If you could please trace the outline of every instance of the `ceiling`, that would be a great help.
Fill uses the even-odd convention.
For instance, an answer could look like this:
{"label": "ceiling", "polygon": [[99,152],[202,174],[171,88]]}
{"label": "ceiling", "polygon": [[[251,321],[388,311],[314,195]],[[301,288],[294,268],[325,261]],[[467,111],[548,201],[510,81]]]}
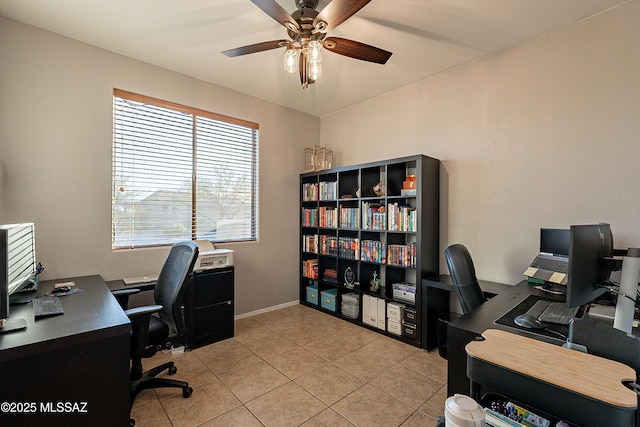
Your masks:
{"label": "ceiling", "polygon": [[[1,0],[0,15],[196,78],[317,116],[322,116],[455,67],[487,56],[544,34],[567,26],[615,6],[633,0],[373,0],[355,15],[329,32],[329,36],[348,38],[394,52],[388,62],[382,65],[357,60],[324,51],[322,78],[303,91],[298,76],[283,72],[283,48],[234,58],[227,58],[221,51],[259,42],[286,38],[286,29],[248,0]],[[294,0],[277,0],[290,14],[296,9]],[[328,4],[330,0],[320,0],[318,11]]]}

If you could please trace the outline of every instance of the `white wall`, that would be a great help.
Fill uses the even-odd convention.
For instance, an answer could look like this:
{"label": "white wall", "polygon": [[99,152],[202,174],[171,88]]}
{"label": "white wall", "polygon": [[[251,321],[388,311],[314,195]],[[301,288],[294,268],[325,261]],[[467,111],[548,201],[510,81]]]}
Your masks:
{"label": "white wall", "polygon": [[38,258],[46,267],[45,279],[96,273],[108,279],[159,271],[167,250],[110,251],[111,95],[115,87],[260,123],[260,242],[224,246],[236,250],[236,315],[298,299],[298,175],[301,169],[302,149],[307,143],[296,136],[310,132],[335,151],[338,166],[423,153],[443,160],[441,249],[454,242],[464,242],[472,252],[480,278],[515,284],[537,249],[539,227],[610,221],[618,247],[640,246],[640,186],[635,182],[640,158],[640,63],[636,41],[640,39],[640,2],[631,2],[606,13],[486,59],[459,68],[319,119],[115,54],[0,17],[0,222],[35,221],[38,239]]}
{"label": "white wall", "polygon": [[0,223],[34,221],[36,226],[38,260],[45,265],[44,279],[99,273],[107,280],[123,277],[158,273],[168,249],[124,251],[112,252],[111,247],[111,178],[112,90],[118,88],[259,123],[260,127],[260,223],[259,242],[220,246],[235,250],[236,278],[236,313],[240,314],[298,299],[298,189],[305,141],[299,135],[311,135],[313,141],[319,140],[320,119],[169,71],[0,17]]}
{"label": "white wall", "polygon": [[[611,222],[616,247],[640,246],[640,189],[638,167],[640,160],[640,3],[636,1],[504,52],[405,87],[323,118],[321,128],[322,144],[335,150],[339,166],[421,153],[441,159],[443,163],[441,249],[455,242],[465,243],[472,254],[479,278],[515,284],[537,251],[540,227],[567,227],[574,223]],[[441,272],[448,271],[442,260]]]}

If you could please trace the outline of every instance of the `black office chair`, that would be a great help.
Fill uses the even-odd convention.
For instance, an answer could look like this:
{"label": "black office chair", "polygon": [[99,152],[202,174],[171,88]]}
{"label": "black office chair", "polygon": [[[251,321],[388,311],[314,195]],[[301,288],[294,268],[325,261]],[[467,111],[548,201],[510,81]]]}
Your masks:
{"label": "black office chair", "polygon": [[448,247],[445,251],[445,257],[453,285],[464,314],[468,313],[482,304],[485,300],[477,279],[473,262],[468,250],[463,244],[455,244]]}
{"label": "black office chair", "polygon": [[[130,400],[132,406],[137,395],[143,390],[152,388],[169,387],[181,388],[185,398],[190,397],[192,389],[187,382],[165,378],[158,378],[157,375],[167,369],[170,376],[178,372],[173,362],[168,362],[143,373],[142,358],[152,357],[158,350],[180,344],[184,329],[184,322],[181,309],[183,296],[189,276],[197,259],[198,247],[193,241],[177,243],[173,245],[160,273],[154,291],[154,299],[157,305],[127,309],[129,296],[140,291],[136,289],[125,289],[112,291],[132,323],[130,356],[132,361],[130,376],[131,381]],[[151,315],[158,312],[158,316]]]}

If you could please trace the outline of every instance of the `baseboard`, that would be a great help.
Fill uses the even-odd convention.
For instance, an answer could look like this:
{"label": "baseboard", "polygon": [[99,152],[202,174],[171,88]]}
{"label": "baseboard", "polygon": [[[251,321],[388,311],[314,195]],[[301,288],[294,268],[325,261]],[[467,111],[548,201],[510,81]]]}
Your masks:
{"label": "baseboard", "polygon": [[290,302],[277,305],[242,314],[234,316],[234,319],[237,320],[257,315],[284,308],[294,306],[299,304],[299,300],[295,300]]}

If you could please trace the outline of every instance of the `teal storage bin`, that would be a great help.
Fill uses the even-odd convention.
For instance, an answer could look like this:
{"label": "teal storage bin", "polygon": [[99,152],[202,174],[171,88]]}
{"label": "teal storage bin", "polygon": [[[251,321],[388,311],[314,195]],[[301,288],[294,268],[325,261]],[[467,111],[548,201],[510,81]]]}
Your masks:
{"label": "teal storage bin", "polygon": [[306,287],[306,301],[309,303],[317,305],[319,304],[319,300],[318,289],[317,284],[311,284]]}
{"label": "teal storage bin", "polygon": [[334,289],[329,289],[321,292],[321,307],[334,312],[336,311],[337,303],[337,289],[333,288]]}

